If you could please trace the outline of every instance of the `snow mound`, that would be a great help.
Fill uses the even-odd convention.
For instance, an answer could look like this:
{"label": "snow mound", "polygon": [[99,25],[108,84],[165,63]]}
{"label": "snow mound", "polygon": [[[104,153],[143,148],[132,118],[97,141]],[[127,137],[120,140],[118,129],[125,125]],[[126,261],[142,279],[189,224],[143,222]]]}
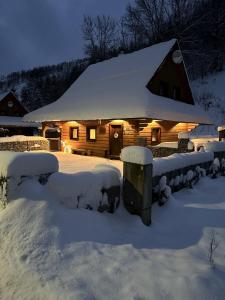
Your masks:
{"label": "snow mound", "polygon": [[156,158],[153,161],[153,176],[158,176],[171,171],[174,170],[206,162],[211,161],[213,161],[214,157],[214,156],[213,152],[193,152],[189,153],[186,153],[174,154],[168,157]]}
{"label": "snow mound", "polygon": [[47,185],[48,188],[59,197],[64,205],[69,208],[88,208],[97,210],[100,207],[104,205],[108,205],[108,192],[110,188],[115,187],[120,187],[120,175],[116,168],[102,165],[96,166],[96,168],[89,172],[87,171],[79,172],[72,174],[67,174],[59,172],[52,174],[49,178]]}
{"label": "snow mound", "polygon": [[51,173],[57,172],[59,167],[57,158],[53,154],[45,152],[26,152],[20,153],[22,152],[0,151],[0,174],[5,177],[14,177],[29,176],[33,176]]}
{"label": "snow mound", "polygon": [[148,148],[139,146],[129,146],[122,149],[121,156],[121,160],[124,162],[128,162],[137,164],[141,165],[145,165],[152,164],[153,158],[152,153]]}

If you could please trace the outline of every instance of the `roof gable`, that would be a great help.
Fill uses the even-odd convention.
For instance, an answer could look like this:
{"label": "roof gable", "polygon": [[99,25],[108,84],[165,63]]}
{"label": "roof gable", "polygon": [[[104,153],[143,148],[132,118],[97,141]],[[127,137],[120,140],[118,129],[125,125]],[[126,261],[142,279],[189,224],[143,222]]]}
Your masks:
{"label": "roof gable", "polygon": [[[12,91],[0,95],[0,115],[11,116],[20,116],[20,117],[24,116],[27,112],[27,111],[25,108],[17,98],[13,91],[12,93]],[[9,102],[12,102],[12,106],[8,106]]]}
{"label": "roof gable", "polygon": [[132,53],[124,55],[89,66],[84,72],[65,93],[59,100],[49,105],[30,113],[25,116],[25,120],[36,121],[43,121],[60,120],[64,121],[71,120],[113,119],[119,118],[123,119],[128,118],[154,118],[167,120],[193,122],[204,122],[204,114],[199,114],[197,108],[195,113],[195,107],[190,108],[189,114],[187,109],[190,105],[173,101],[168,101],[168,99],[152,94],[146,87],[149,81],[155,73],[171,49],[175,44],[177,40],[173,40],[155,45]]}

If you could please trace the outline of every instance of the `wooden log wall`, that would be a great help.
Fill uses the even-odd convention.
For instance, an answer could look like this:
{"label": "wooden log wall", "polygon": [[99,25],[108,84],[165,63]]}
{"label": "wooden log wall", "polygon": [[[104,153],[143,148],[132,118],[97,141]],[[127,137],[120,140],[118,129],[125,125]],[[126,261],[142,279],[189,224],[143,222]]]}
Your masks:
{"label": "wooden log wall", "polygon": [[[185,123],[180,123],[168,121],[161,121],[157,122],[148,120],[148,121],[131,120],[127,121],[117,120],[113,121],[105,120],[103,121],[89,121],[77,122],[73,121],[69,122],[61,122],[57,123],[61,130],[61,140],[72,147],[80,149],[89,150],[92,155],[103,157],[107,156],[109,153],[109,140],[110,124],[114,125],[117,124],[123,126],[123,147],[135,145],[137,144],[137,137],[142,137],[147,139],[147,145],[151,145],[151,130],[156,127],[161,129],[161,142],[178,141],[178,133],[182,131],[189,131],[194,128],[197,124]],[[86,131],[88,126],[96,127],[97,131],[96,136],[96,141],[87,141],[87,133]],[[70,127],[79,127],[79,140],[74,140],[70,139]],[[43,133],[45,128],[52,123],[43,123]],[[63,146],[61,150],[63,151]]]}

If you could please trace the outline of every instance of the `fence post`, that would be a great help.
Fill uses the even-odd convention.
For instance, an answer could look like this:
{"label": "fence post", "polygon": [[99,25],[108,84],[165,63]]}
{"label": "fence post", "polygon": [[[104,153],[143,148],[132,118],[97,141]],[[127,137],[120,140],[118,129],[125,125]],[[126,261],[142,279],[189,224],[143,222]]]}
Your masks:
{"label": "fence post", "polygon": [[126,208],[130,213],[138,215],[141,217],[143,223],[148,226],[151,224],[151,215],[152,193],[152,166],[153,160],[151,151],[147,147],[134,146],[130,146],[123,149],[121,155],[121,159],[123,162],[123,198],[124,204]]}

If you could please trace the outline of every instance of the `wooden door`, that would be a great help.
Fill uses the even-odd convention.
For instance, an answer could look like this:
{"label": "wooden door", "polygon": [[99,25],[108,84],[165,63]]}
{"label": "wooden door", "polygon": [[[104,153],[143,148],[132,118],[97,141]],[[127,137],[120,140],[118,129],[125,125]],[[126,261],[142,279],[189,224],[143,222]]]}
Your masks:
{"label": "wooden door", "polygon": [[120,154],[123,147],[123,129],[122,125],[110,125],[110,155],[112,156],[119,157]]}

